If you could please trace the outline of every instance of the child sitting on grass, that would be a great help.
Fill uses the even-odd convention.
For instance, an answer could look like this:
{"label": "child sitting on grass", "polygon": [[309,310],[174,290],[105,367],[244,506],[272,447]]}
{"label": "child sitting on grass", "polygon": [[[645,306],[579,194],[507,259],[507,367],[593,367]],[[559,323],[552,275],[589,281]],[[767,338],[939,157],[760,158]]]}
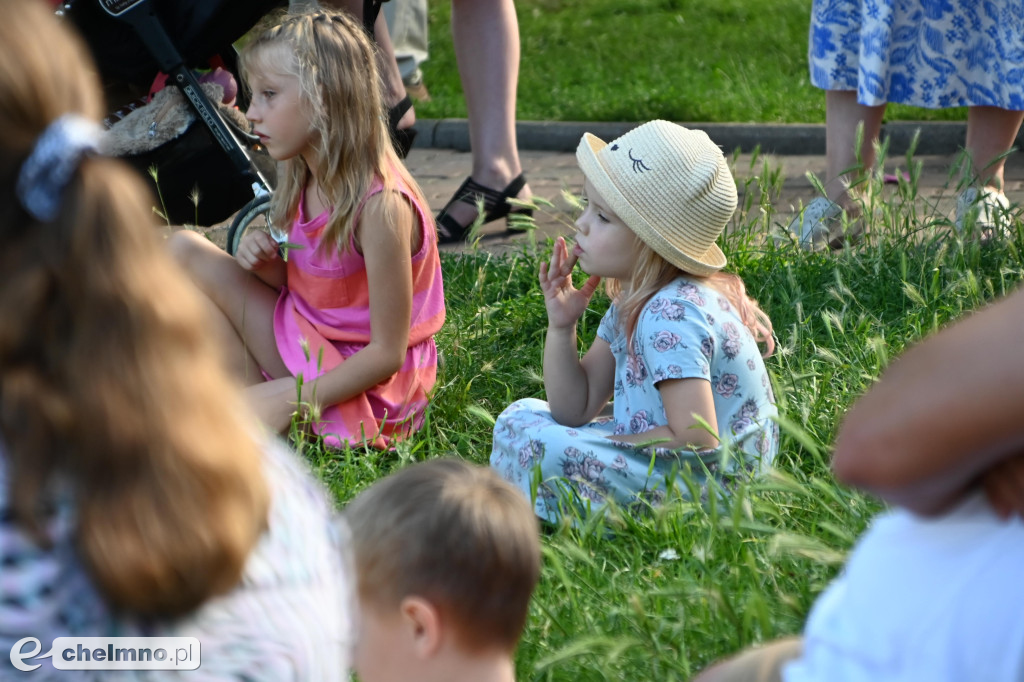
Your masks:
{"label": "child sitting on grass", "polygon": [[413,465],[379,482],[358,496],[344,512],[352,532],[357,576],[360,622],[354,659],[360,682],[386,682],[390,681],[507,682],[514,680],[513,653],[525,624],[530,598],[539,576],[540,558],[537,520],[520,493],[489,470],[454,459],[441,459]]}
{"label": "child sitting on grass", "polygon": [[278,433],[288,429],[296,408],[307,410],[311,428],[330,445],[367,443],[383,449],[420,428],[436,377],[437,353],[434,338],[446,316],[436,233],[424,195],[392,149],[372,44],[363,28],[344,12],[319,10],[286,16],[253,37],[240,55],[240,67],[253,96],[246,114],[269,154],[280,163],[271,215],[274,225],[288,233],[287,261],[278,242],[266,232],[252,229],[243,236],[234,259],[195,232],[180,231],[171,238],[171,249],[208,300],[212,322],[236,374],[247,383],[246,396],[265,424]]}
{"label": "child sitting on grass", "polygon": [[[559,485],[593,510],[610,501],[629,506],[640,500],[659,501],[667,481],[686,468],[700,484],[708,472],[721,479],[770,466],[778,445],[775,401],[758,342],[764,342],[766,356],[774,349],[770,322],[737,275],[722,271],[727,259],[715,243],[737,208],[737,188],[722,152],[704,132],[652,120],[608,144],[587,133],[578,145],[577,158],[584,175],[587,207],[576,223],[577,233],[571,252],[559,237],[549,263],[541,263],[539,279],[549,317],[543,364],[547,402],[535,399],[518,400],[500,415],[495,426],[491,466],[529,496],[533,494],[537,467],[542,481],[536,489],[536,514],[555,523],[562,513]],[[580,359],[575,328],[603,276],[613,303],[602,320],[590,349]],[[574,286],[572,275],[576,262],[590,277],[579,290]],[[732,447],[735,457],[722,458],[721,445]]]}

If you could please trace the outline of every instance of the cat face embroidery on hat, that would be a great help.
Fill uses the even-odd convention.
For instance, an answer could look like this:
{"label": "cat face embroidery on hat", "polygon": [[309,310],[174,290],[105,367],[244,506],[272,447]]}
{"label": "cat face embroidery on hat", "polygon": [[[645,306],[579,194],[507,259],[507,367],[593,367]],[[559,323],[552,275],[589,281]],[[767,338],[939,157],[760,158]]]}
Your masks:
{"label": "cat face embroidery on hat", "polygon": [[644,243],[672,264],[691,274],[706,276],[722,268],[727,260],[715,243],[736,209],[737,195],[735,183],[722,152],[703,131],[693,130],[665,121],[652,121],[636,128],[608,144],[590,134],[585,134],[577,150],[577,159],[585,175],[609,206]]}
{"label": "cat face embroidery on hat", "polygon": [[645,170],[652,170],[644,164],[643,160],[638,158],[633,158],[633,150],[629,149],[628,155],[633,164],[633,172],[641,172]]}
{"label": "cat face embroidery on hat", "polygon": [[[643,159],[633,158],[633,149],[629,149],[628,155],[633,164],[633,172],[641,172],[645,170],[652,170],[643,163]],[[620,145],[614,144],[609,147],[609,151],[617,151]]]}

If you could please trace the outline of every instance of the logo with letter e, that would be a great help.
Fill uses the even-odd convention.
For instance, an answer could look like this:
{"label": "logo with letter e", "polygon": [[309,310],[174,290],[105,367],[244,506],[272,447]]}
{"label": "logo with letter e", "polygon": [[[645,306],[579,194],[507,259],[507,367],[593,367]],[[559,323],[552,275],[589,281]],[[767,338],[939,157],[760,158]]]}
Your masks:
{"label": "logo with letter e", "polygon": [[[10,659],[13,666],[20,671],[31,671],[39,668],[41,664],[37,663],[32,665],[25,663],[26,659],[36,658],[41,650],[41,643],[37,638],[31,637],[26,637],[16,642],[13,646],[10,652]],[[29,651],[24,651],[24,646],[29,643],[32,643],[33,648]],[[52,648],[51,651],[38,657],[45,658],[52,656]]]}
{"label": "logo with letter e", "polygon": [[40,654],[41,648],[40,640],[34,637],[26,637],[15,643],[10,652],[11,663],[16,669],[28,672],[41,667],[41,663],[28,663],[32,659],[51,659],[53,668],[59,670],[197,670],[200,665],[200,643],[195,637],[59,637],[54,639],[51,649],[46,654]]}

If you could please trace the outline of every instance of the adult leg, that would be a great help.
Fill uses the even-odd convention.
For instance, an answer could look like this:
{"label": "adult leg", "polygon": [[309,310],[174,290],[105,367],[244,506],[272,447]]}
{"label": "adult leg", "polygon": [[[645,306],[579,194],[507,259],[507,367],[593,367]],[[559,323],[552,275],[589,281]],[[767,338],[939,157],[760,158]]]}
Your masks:
{"label": "adult leg", "polygon": [[[826,91],[826,168],[825,188],[827,198],[851,213],[860,212],[849,192],[848,187],[873,168],[877,160],[874,145],[879,138],[881,125],[886,105],[866,106],[857,102],[857,92],[852,91]],[[863,123],[863,137],[859,151],[856,144],[856,133],[859,123]],[[850,168],[859,168],[863,170],[850,172]],[[858,151],[861,158],[858,163]]]}
{"label": "adult leg", "polygon": [[[398,65],[396,60],[394,48],[383,11],[377,17],[374,26],[375,39],[378,49],[378,68],[385,86],[385,102],[389,107],[393,107],[406,97],[406,92]],[[363,0],[319,0],[320,5],[346,10],[361,21],[363,17]],[[397,124],[397,129],[402,130],[412,127],[415,123],[415,114],[414,109],[410,107],[403,115]]]}
{"label": "adult leg", "polygon": [[972,163],[971,175],[977,174],[976,184],[983,187],[991,187],[999,191],[1003,191],[1005,158],[998,158],[1012,147],[1024,119],[1024,111],[1015,111],[986,106],[976,106],[968,108],[968,124],[966,142],[966,148]]}
{"label": "adult leg", "polygon": [[398,67],[407,91],[412,99],[429,100],[429,95],[423,82],[420,64],[428,59],[428,33],[427,0],[390,0],[382,5],[382,12],[385,16]]}
{"label": "adult leg", "polygon": [[[848,189],[874,167],[876,160],[874,144],[878,139],[885,105],[867,106],[859,104],[855,90],[826,90],[826,176],[824,180],[825,197],[813,198],[791,224],[789,229],[798,236],[801,247],[814,249],[826,246],[834,249],[841,248],[859,237],[863,230],[863,221],[848,221],[843,219],[843,210],[849,219],[857,219],[862,211]],[[860,124],[864,127],[861,145],[857,146],[857,131]]]}
{"label": "adult leg", "polygon": [[958,230],[965,230],[973,226],[982,241],[987,241],[997,234],[997,227],[1002,226],[1004,233],[1009,226],[1010,203],[1003,192],[1004,181],[1005,153],[1012,147],[1024,117],[1024,112],[988,106],[969,107],[966,146],[970,163],[965,170],[965,176],[969,184],[961,193],[957,200],[955,223]]}
{"label": "adult leg", "polygon": [[184,230],[172,234],[168,242],[173,257],[185,270],[209,303],[210,319],[221,339],[225,359],[230,369],[247,385],[253,385],[264,381],[261,368],[275,378],[291,376],[278,353],[273,327],[273,315],[279,293],[239,266],[235,259],[195,232]]}
{"label": "adult leg", "polygon": [[[452,29],[454,46],[467,107],[472,160],[472,179],[481,185],[500,191],[522,172],[516,141],[515,113],[520,51],[518,23],[513,0],[452,0]],[[460,224],[466,225],[474,219],[477,210],[468,203],[454,203],[447,212]],[[527,198],[532,194],[526,185],[517,196]]]}

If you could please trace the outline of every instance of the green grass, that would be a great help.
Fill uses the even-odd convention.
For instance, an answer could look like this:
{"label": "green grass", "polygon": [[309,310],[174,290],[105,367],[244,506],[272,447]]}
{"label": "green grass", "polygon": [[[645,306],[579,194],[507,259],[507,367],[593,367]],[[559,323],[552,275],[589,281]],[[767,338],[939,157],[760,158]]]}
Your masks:
{"label": "green grass", "polygon": [[[1024,243],[1024,225],[1016,221],[1012,237],[985,247],[947,233],[948,219],[919,208],[913,184],[904,184],[875,203],[870,241],[843,253],[809,253],[764,237],[776,220],[771,204],[778,192],[778,173],[756,158],[751,162],[762,171],[753,179],[724,248],[734,269],[773,319],[780,348],[767,364],[777,390],[784,430],[776,470],[766,478],[739,488],[728,503],[698,504],[679,497],[642,519],[614,514],[563,527],[543,538],[544,568],[517,660],[520,680],[684,680],[713,660],[749,644],[799,631],[812,602],[835,573],[851,545],[880,507],[877,502],[835,484],[828,467],[830,444],[844,411],[876,378],[889,360],[915,341],[1017,285],[1024,278],[1019,249]],[[494,415],[518,397],[542,396],[541,357],[546,319],[535,271],[546,244],[507,259],[480,253],[443,258],[449,320],[437,337],[440,354],[439,379],[424,430],[393,452],[328,452],[312,444],[303,450],[342,505],[364,487],[407,462],[448,455],[486,464]],[[580,324],[580,336],[589,343],[608,301],[597,297]]]}
{"label": "green grass", "polygon": [[[824,93],[809,84],[807,57],[810,4],[804,0],[630,0],[520,0],[516,3],[521,37],[521,59],[516,117],[522,120],[601,121],[644,121],[654,119],[700,122],[823,123],[825,114]],[[450,28],[450,2],[430,2],[430,58],[422,67],[433,101],[417,105],[417,115],[427,118],[466,117],[466,112],[453,49]],[[963,120],[964,109],[932,110],[895,106],[890,108],[889,119],[930,120]]]}

